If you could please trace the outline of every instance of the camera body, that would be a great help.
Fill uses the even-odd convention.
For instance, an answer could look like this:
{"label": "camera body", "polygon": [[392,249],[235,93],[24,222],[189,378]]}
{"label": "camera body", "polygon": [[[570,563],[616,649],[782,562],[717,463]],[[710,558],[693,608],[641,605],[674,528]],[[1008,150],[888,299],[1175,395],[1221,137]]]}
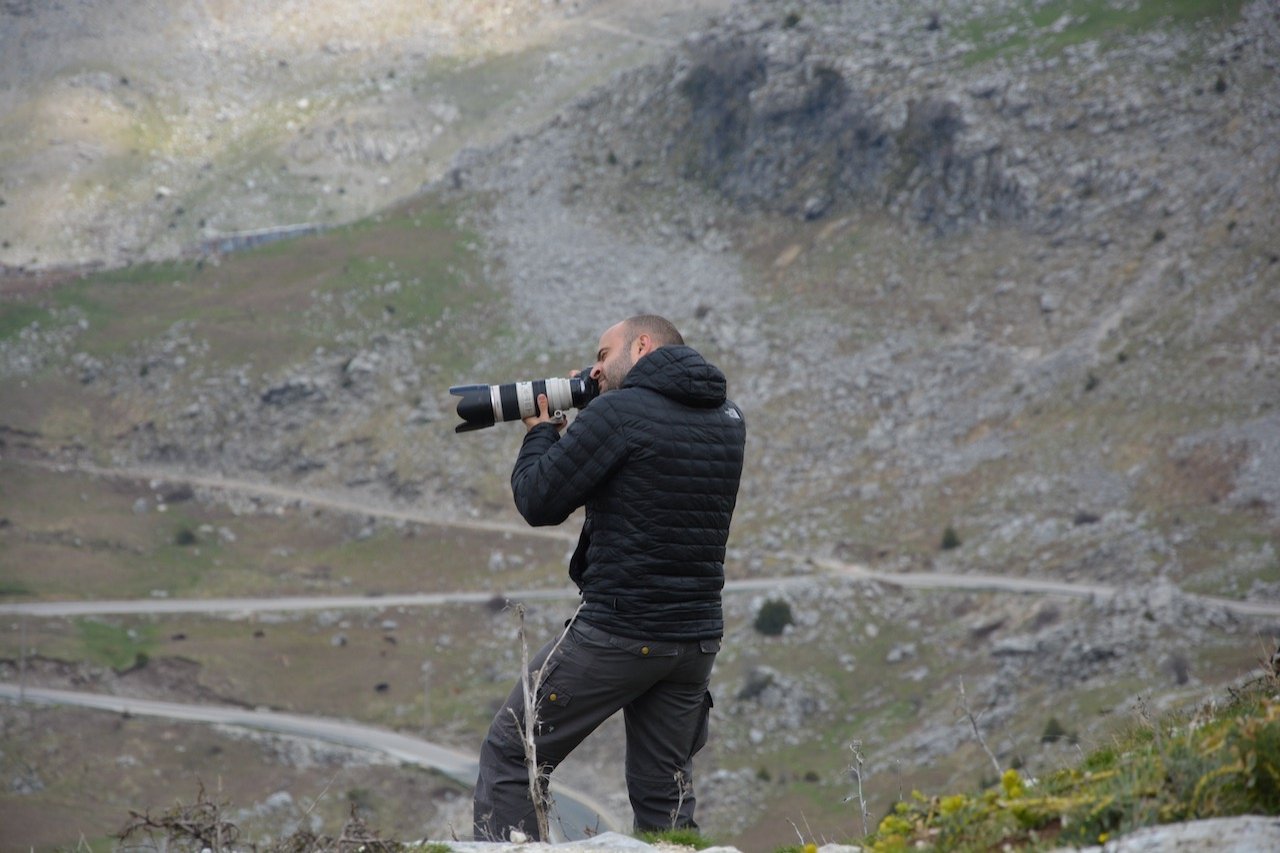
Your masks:
{"label": "camera body", "polygon": [[557,418],[570,408],[582,408],[599,394],[599,385],[590,375],[592,367],[587,367],[571,378],[556,378],[491,385],[468,385],[452,386],[449,390],[450,394],[461,397],[457,405],[457,413],[464,421],[454,429],[458,433],[490,427],[496,423],[523,419],[538,414],[537,398],[543,394],[547,395],[549,412]]}

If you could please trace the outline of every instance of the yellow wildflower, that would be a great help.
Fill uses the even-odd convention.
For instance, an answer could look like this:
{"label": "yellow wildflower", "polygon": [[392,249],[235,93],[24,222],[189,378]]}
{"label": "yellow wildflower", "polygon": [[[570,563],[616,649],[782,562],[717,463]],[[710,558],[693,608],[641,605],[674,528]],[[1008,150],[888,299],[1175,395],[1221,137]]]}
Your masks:
{"label": "yellow wildflower", "polygon": [[1015,799],[1022,796],[1025,790],[1022,780],[1017,771],[1011,768],[1005,771],[1001,779],[1001,784],[1004,790],[1006,797],[1010,799]]}

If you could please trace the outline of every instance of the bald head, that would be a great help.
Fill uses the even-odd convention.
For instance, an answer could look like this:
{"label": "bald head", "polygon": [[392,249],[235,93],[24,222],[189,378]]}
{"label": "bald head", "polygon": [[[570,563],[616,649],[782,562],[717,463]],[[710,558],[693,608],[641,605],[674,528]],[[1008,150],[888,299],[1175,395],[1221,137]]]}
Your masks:
{"label": "bald head", "polygon": [[602,393],[620,388],[627,374],[638,359],[663,346],[684,344],[683,338],[671,322],[657,315],[645,314],[631,317],[618,323],[606,330],[600,340],[596,363],[590,374],[598,382]]}
{"label": "bald head", "polygon": [[661,316],[650,314],[643,314],[630,317],[622,323],[626,340],[628,346],[642,334],[649,335],[654,349],[668,345],[683,345],[684,341],[680,333],[672,323]]}

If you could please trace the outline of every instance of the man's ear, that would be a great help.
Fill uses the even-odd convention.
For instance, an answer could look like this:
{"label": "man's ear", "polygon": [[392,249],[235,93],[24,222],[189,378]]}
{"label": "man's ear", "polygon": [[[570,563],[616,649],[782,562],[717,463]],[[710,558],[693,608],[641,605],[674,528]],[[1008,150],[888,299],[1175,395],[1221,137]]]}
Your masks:
{"label": "man's ear", "polygon": [[636,341],[638,348],[636,355],[637,357],[642,356],[649,352],[653,349],[652,342],[650,335],[643,333],[637,337]]}

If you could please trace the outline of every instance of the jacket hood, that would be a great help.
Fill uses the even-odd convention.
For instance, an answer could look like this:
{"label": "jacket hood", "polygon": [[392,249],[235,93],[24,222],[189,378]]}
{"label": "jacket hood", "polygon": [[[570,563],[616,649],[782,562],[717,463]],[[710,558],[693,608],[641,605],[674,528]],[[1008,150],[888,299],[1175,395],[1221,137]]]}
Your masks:
{"label": "jacket hood", "polygon": [[668,345],[659,348],[639,359],[625,378],[622,388],[634,387],[647,388],[688,406],[703,408],[715,408],[725,403],[727,396],[727,380],[722,371],[705,360],[696,350],[684,345]]}

